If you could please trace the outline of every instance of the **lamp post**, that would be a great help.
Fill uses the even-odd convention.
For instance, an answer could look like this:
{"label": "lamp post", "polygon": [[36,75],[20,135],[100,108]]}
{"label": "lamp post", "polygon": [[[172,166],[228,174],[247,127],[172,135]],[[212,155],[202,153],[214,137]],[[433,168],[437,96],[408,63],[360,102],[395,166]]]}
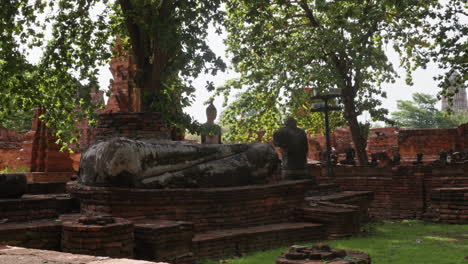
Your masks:
{"label": "lamp post", "polygon": [[341,96],[338,89],[332,89],[331,93],[318,95],[317,96],[314,92],[314,96],[310,99],[315,100],[320,100],[324,103],[312,103],[312,107],[311,112],[325,112],[325,129],[326,145],[327,169],[328,177],[331,178],[333,177],[333,168],[331,162],[331,147],[330,138],[329,115],[329,111],[338,111],[342,108],[335,106],[330,106],[330,101]]}

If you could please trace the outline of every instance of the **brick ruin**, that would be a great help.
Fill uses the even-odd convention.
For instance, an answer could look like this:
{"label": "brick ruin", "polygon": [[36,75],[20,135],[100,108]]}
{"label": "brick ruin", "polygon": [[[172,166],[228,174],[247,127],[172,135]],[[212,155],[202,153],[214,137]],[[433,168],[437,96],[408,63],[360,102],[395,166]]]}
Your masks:
{"label": "brick ruin", "polygon": [[454,224],[468,224],[468,161],[444,166],[438,165],[406,166],[402,166],[381,168],[353,166],[335,166],[334,171],[334,179],[327,177],[326,169],[312,164],[311,168],[319,183],[324,184],[332,182],[339,185],[342,191],[371,191],[374,195],[374,199],[370,205],[369,216],[374,219],[424,219],[438,222]]}
{"label": "brick ruin", "polygon": [[[398,152],[401,156],[402,161],[410,162],[415,160],[417,153],[424,153],[424,161],[433,161],[439,159],[439,153],[449,151],[462,152],[468,150],[468,124],[463,124],[457,128],[449,129],[403,129],[396,127],[378,128],[370,129],[367,145],[367,150],[369,157],[372,153],[385,152],[391,157]],[[335,148],[337,153],[343,156],[347,148],[353,148],[351,134],[348,127],[336,129],[330,136],[331,142],[331,146]],[[320,160],[319,152],[326,150],[325,136],[321,135],[309,138],[309,159]]]}
{"label": "brick ruin", "polygon": [[[79,143],[81,148],[74,150],[75,154],[66,154],[59,151],[59,146],[55,144],[55,138],[51,135],[49,130],[39,118],[43,110],[36,109],[32,122],[32,130],[23,135],[19,135],[16,131],[0,128],[0,170],[7,168],[13,169],[22,168],[28,168],[32,172],[36,172],[36,178],[41,178],[37,172],[47,172],[49,173],[78,171],[80,155],[81,152],[88,148],[90,144],[96,140],[96,132],[94,128],[89,126],[87,119],[77,123],[80,133]],[[135,74],[136,70],[132,57],[123,52],[119,45],[117,45],[117,55],[110,62],[110,70],[113,76],[110,87],[111,94],[106,105],[104,102],[104,92],[95,88],[91,88],[91,99],[94,105],[100,104],[104,105],[104,109],[98,109],[96,114],[105,116],[109,114],[135,112],[139,112],[139,90],[134,87],[132,79]],[[62,175],[62,179],[68,176]],[[114,123],[115,128],[119,125]],[[101,117],[102,120],[107,117]]]}
{"label": "brick ruin", "polygon": [[23,144],[30,135],[19,135],[16,131],[3,128],[0,128],[0,170],[7,168],[15,169],[21,167],[29,167],[30,162],[30,158],[26,150],[21,151],[23,148]]}
{"label": "brick ruin", "polygon": [[31,130],[23,135],[18,135],[15,131],[2,129],[0,139],[0,169],[25,169],[28,171],[27,176],[28,183],[51,182],[67,182],[75,173],[73,169],[73,162],[69,154],[60,151],[60,147],[55,143],[56,139],[50,132],[46,125],[38,118],[44,111],[37,108],[34,112]]}

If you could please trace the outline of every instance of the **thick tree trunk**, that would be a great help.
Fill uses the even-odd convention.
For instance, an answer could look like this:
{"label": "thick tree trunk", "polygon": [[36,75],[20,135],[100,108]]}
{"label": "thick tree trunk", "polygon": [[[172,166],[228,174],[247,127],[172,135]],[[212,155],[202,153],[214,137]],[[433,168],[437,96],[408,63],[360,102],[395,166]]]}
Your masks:
{"label": "thick tree trunk", "polygon": [[356,154],[360,165],[368,165],[368,158],[366,150],[366,143],[367,145],[366,139],[362,134],[357,117],[354,102],[354,98],[348,95],[344,95],[343,98],[345,110],[344,113],[350,129],[353,141],[355,145]]}

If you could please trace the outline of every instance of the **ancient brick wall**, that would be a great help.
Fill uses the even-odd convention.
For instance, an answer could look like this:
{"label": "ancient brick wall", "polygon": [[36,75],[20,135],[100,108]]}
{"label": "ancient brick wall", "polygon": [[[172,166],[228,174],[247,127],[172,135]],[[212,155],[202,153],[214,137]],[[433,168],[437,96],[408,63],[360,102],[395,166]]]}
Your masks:
{"label": "ancient brick wall", "polygon": [[375,197],[370,207],[370,214],[372,217],[385,219],[392,218],[414,218],[421,217],[425,212],[429,210],[431,201],[430,194],[432,190],[437,188],[452,187],[459,188],[468,187],[468,163],[439,167],[423,166],[425,167],[407,166],[388,168],[360,167],[334,167],[335,179],[328,179],[324,170],[313,169],[318,183],[329,183],[331,180],[340,185],[342,190],[357,191],[374,191]]}
{"label": "ancient brick wall", "polygon": [[403,160],[416,160],[416,153],[424,153],[424,160],[433,160],[438,159],[440,152],[454,150],[457,137],[457,129],[412,129],[410,130],[400,130],[398,140],[399,151]]}
{"label": "ancient brick wall", "polygon": [[32,130],[35,131],[32,144],[31,155],[31,172],[73,172],[73,162],[68,153],[62,152],[60,150],[60,146],[55,143],[57,138],[53,136],[47,126],[38,118],[43,112],[43,110],[35,109],[35,116],[33,122]]}
{"label": "ancient brick wall", "polygon": [[30,139],[30,135],[22,135],[18,134],[15,130],[0,128],[0,170],[7,168],[15,169],[19,167],[29,167],[30,159],[30,149],[24,149],[24,143]]}
{"label": "ancient brick wall", "polygon": [[[450,150],[457,151],[463,151],[468,150],[468,124],[464,124],[457,128],[451,129],[401,129],[397,127],[378,128],[372,129],[371,128],[367,143],[367,149],[368,155],[379,152],[386,152],[390,158],[396,153],[400,153],[402,161],[410,162],[416,160],[416,153],[424,153],[423,161],[432,161],[438,159],[440,152],[446,152]],[[348,128],[341,128],[334,131],[330,136],[331,146],[335,148],[338,154],[344,153],[345,149],[353,146],[351,135]],[[325,138],[322,134],[309,139],[311,147],[309,151],[308,158],[318,160],[318,151],[324,151],[326,147]],[[342,154],[339,158],[343,158]]]}
{"label": "ancient brick wall", "polygon": [[368,154],[380,152],[384,152],[384,151],[388,153],[389,157],[391,157],[398,152],[399,148],[398,143],[398,137],[400,129],[397,127],[389,127],[387,128],[381,128],[371,129],[369,135],[367,143],[367,150]]}
{"label": "ancient brick wall", "polygon": [[194,223],[196,231],[201,231],[231,228],[237,228],[286,222],[293,220],[295,209],[304,204],[304,194],[313,187],[312,181],[288,181],[275,184],[243,186],[243,187],[199,189],[170,189],[156,190],[90,187],[72,183],[68,183],[68,191],[75,197],[80,198],[82,213],[90,214],[108,214],[118,217],[137,219],[144,217],[164,220],[189,221]]}
{"label": "ancient brick wall", "polygon": [[164,122],[160,113],[150,112],[146,113],[107,113],[99,115],[98,126],[95,130],[96,136],[96,140],[105,140],[111,137],[124,137],[136,139],[152,138],[169,139],[168,130]]}

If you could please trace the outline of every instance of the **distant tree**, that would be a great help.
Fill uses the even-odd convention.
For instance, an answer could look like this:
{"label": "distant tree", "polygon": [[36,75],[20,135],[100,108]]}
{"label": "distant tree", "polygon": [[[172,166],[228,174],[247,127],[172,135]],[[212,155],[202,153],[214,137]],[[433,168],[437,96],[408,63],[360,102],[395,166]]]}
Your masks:
{"label": "distant tree", "polygon": [[[240,74],[239,80],[229,82],[227,86],[220,89],[220,93],[225,93],[226,87],[244,89],[246,97],[250,97],[249,109],[263,109],[255,115],[258,122],[270,121],[279,118],[278,109],[288,109],[302,89],[310,87],[326,93],[331,88],[339,88],[341,92],[343,115],[350,128],[358,159],[361,164],[366,164],[368,160],[366,152],[366,139],[357,117],[365,111],[369,112],[373,120],[384,120],[388,111],[382,108],[380,98],[387,96],[382,89],[382,83],[393,82],[398,75],[386,54],[387,44],[391,44],[401,56],[401,65],[410,73],[417,67],[424,67],[439,52],[444,58],[434,60],[441,63],[450,60],[457,50],[463,54],[463,45],[458,45],[463,35],[458,29],[463,27],[458,20],[459,16],[464,16],[462,0],[449,0],[451,9],[447,11],[444,4],[437,0],[420,1],[412,0],[348,0],[336,1],[314,0],[228,0],[226,6],[227,12],[228,50],[233,56],[233,65]],[[456,36],[448,42],[441,43],[442,35],[452,30]],[[240,107],[244,105],[235,103],[231,107],[239,115],[242,111]],[[440,18],[448,28],[440,29],[440,23],[433,23]],[[458,44],[455,48],[447,50],[451,43]],[[451,10],[456,13],[445,18],[446,11],[450,14]],[[459,63],[444,63],[448,67]],[[406,82],[411,83],[411,74]]]}
{"label": "distant tree", "polygon": [[416,93],[412,95],[413,101],[399,100],[397,102],[398,111],[392,113],[392,120],[395,121],[396,125],[403,128],[453,128],[468,122],[468,112],[462,111],[449,115],[448,114],[438,110],[435,105],[439,100],[433,95],[421,93]]}

